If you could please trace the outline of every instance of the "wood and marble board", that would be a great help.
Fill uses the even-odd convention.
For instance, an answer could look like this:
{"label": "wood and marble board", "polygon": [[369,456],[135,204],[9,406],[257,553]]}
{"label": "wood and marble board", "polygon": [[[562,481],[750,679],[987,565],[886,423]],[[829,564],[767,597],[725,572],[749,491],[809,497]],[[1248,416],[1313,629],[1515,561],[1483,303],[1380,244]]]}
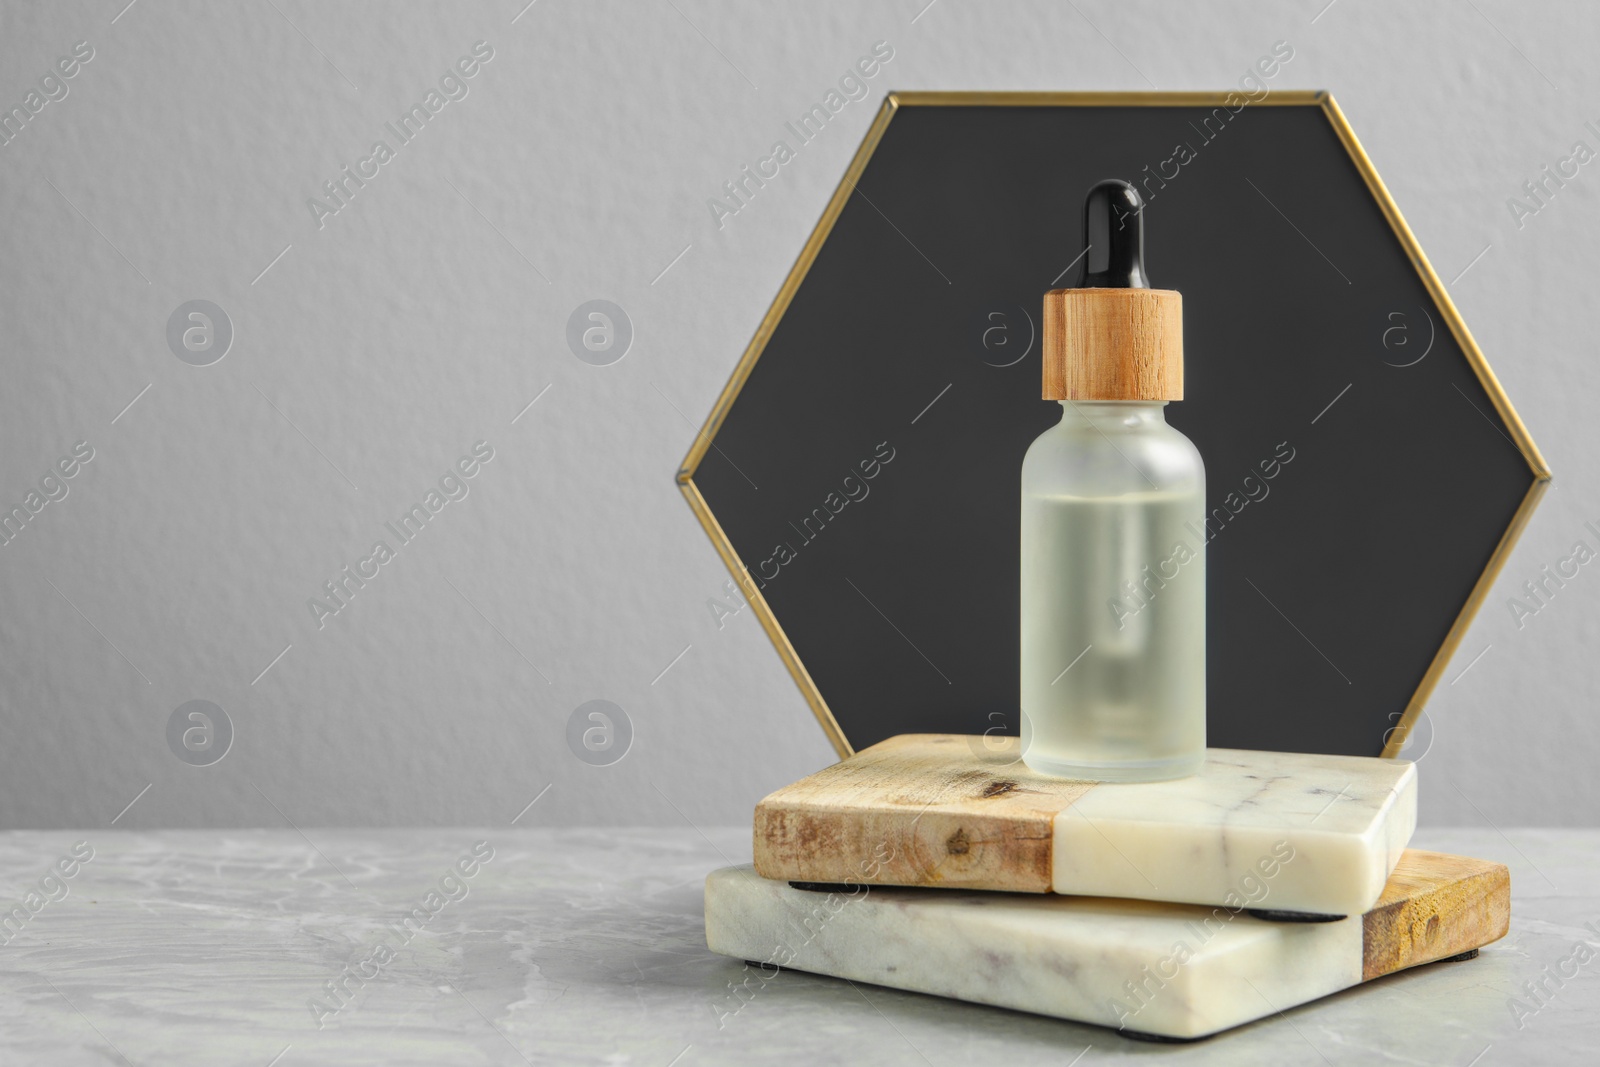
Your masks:
{"label": "wood and marble board", "polygon": [[1031,770],[1019,758],[1019,739],[918,733],[890,738],[762,799],[754,817],[754,865],[763,877],[794,881],[938,887],[1132,898],[1165,902],[1230,906],[1262,879],[1271,893],[1264,909],[1326,915],[1360,915],[1375,903],[1416,826],[1416,770],[1411,762],[1380,758],[1211,749],[1199,774],[1175,781],[1132,784],[1094,783],[1054,778]]}
{"label": "wood and marble board", "polygon": [[1116,1028],[1129,1035],[1189,1039],[1210,1035],[1409,967],[1470,954],[1506,935],[1510,911],[1509,871],[1499,863],[1407,849],[1371,911],[1329,922],[1270,920],[1239,910],[1119,899],[866,886],[804,889],[760,877],[750,865],[720,869],[708,876],[705,892],[707,944],[713,952],[748,961],[742,986],[761,987],[787,968]]}

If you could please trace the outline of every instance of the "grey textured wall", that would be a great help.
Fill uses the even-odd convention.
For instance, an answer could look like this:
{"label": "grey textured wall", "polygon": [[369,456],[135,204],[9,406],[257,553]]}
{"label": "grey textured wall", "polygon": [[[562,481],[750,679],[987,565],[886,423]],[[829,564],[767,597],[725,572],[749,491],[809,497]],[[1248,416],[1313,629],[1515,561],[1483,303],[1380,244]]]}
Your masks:
{"label": "grey textured wall", "polygon": [[[0,149],[0,366],[0,504],[38,509],[0,555],[0,827],[460,823],[738,823],[763,792],[829,762],[832,752],[749,611],[716,625],[724,570],[672,483],[673,473],[889,89],[1209,89],[1229,86],[1279,39],[1296,53],[1274,86],[1332,89],[1439,271],[1455,299],[1558,477],[1430,708],[1432,741],[1423,763],[1424,821],[1468,824],[1593,823],[1600,811],[1598,567],[1586,567],[1533,617],[1515,620],[1506,601],[1600,522],[1600,472],[1590,400],[1600,386],[1592,339],[1599,169],[1587,167],[1534,216],[1514,219],[1506,200],[1581,140],[1600,150],[1600,13],[1583,4],[1306,2],[1259,4],[881,2],[792,5],[675,0],[369,4],[102,2],[0,5],[0,105],[37,110]],[[894,51],[863,101],[849,106],[735,217],[718,227],[705,202],[880,40]],[[634,327],[626,358],[602,367],[576,358],[566,338],[573,310],[595,298],[620,304]],[[624,708],[634,736],[621,763],[588,767],[568,747],[569,716],[596,698]],[[175,709],[197,699],[223,708],[235,734],[225,758],[204,767],[179,760],[188,709],[168,741]],[[405,143],[386,129],[466,58],[423,131]],[[337,613],[317,619],[306,604],[347,565],[371,575]],[[405,545],[384,528],[443,481],[428,528]],[[336,213],[306,206],[348,167],[369,176]],[[221,322],[187,318],[195,299],[220,307],[233,335],[220,361]],[[476,444],[493,459],[456,469]]]}

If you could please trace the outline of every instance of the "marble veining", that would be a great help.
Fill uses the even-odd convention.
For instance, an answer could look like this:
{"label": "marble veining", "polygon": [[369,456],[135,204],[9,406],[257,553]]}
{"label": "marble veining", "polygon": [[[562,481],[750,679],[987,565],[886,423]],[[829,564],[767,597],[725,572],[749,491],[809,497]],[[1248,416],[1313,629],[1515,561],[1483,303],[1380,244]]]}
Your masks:
{"label": "marble veining", "polygon": [[805,890],[758,877],[750,866],[713,871],[706,885],[707,940],[714,951],[769,967],[785,967],[1147,1033],[1186,1038],[1205,1036],[1360,983],[1362,929],[1360,916],[1324,923],[1276,923],[1253,918],[1244,911],[1115,899],[969,891],[856,886],[836,893]]}
{"label": "marble veining", "polygon": [[[1515,900],[1510,934],[1469,964],[1424,967],[1350,989],[1189,1046],[1152,1047],[1102,1029],[1024,1013],[790,971],[764,981],[742,962],[708,952],[702,915],[706,872],[750,859],[750,827],[700,828],[473,829],[123,832],[15,832],[0,834],[0,904],[16,905],[77,841],[88,841],[95,854],[0,947],[0,1063],[8,1067],[268,1067],[368,1067],[527,1067],[705,1067],[726,1064],[870,1064],[959,1067],[983,1064],[1096,1067],[1113,1062],[1278,1067],[1289,1064],[1446,1066],[1591,1063],[1600,1031],[1600,986],[1592,963],[1555,985],[1578,940],[1600,941],[1585,924],[1600,920],[1600,832],[1475,829],[1419,831],[1412,845],[1502,860],[1512,867]],[[496,849],[463,898],[446,904],[324,1029],[318,1030],[307,999],[374,944],[479,839]],[[1550,991],[1533,1004],[1524,986],[1538,980]],[[1518,1019],[1507,1004],[1515,997],[1537,1010]]]}
{"label": "marble veining", "polygon": [[1187,779],[1146,785],[1099,784],[1054,818],[1053,889],[1058,893],[1231,906],[1244,899],[1254,907],[1335,915],[1359,915],[1376,901],[1416,826],[1417,772],[1410,762],[1375,758],[1209,749],[1201,772]]}

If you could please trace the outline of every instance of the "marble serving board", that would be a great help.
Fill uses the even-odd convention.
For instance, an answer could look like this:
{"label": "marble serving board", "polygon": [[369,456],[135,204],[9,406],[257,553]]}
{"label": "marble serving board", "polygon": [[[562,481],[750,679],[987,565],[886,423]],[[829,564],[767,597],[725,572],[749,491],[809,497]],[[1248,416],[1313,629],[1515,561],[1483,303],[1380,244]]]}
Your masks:
{"label": "marble serving board", "polygon": [[1408,849],[1400,860],[1373,910],[1327,923],[1260,919],[1249,911],[1118,899],[884,887],[804,889],[760,877],[751,866],[722,868],[709,875],[705,889],[707,945],[714,952],[748,961],[745,985],[760,986],[788,968],[1117,1028],[1131,1035],[1186,1039],[1210,1035],[1409,967],[1470,953],[1506,935],[1510,911],[1509,872],[1498,863]]}
{"label": "marble serving board", "polygon": [[1374,905],[1416,826],[1416,770],[1411,762],[1378,758],[1210,749],[1200,774],[1175,781],[1134,784],[1093,783],[1060,779],[1034,772],[1020,761],[1017,739],[926,733],[893,737],[764,798],[757,806],[754,822],[754,865],[761,876],[781,880],[979,889],[1131,898],[1166,902],[1232,906],[1259,882],[1267,886],[1266,909],[1325,915],[1357,915]]}

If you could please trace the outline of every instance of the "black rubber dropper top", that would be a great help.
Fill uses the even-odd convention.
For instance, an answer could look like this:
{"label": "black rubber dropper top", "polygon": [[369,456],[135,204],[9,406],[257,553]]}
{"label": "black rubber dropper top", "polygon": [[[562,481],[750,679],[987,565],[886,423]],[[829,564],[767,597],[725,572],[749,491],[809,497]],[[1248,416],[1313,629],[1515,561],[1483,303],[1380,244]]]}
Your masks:
{"label": "black rubber dropper top", "polygon": [[1087,249],[1082,276],[1079,284],[1080,288],[1150,288],[1143,266],[1143,202],[1134,186],[1122,180],[1108,179],[1095,184],[1087,194],[1084,206],[1084,232]]}

